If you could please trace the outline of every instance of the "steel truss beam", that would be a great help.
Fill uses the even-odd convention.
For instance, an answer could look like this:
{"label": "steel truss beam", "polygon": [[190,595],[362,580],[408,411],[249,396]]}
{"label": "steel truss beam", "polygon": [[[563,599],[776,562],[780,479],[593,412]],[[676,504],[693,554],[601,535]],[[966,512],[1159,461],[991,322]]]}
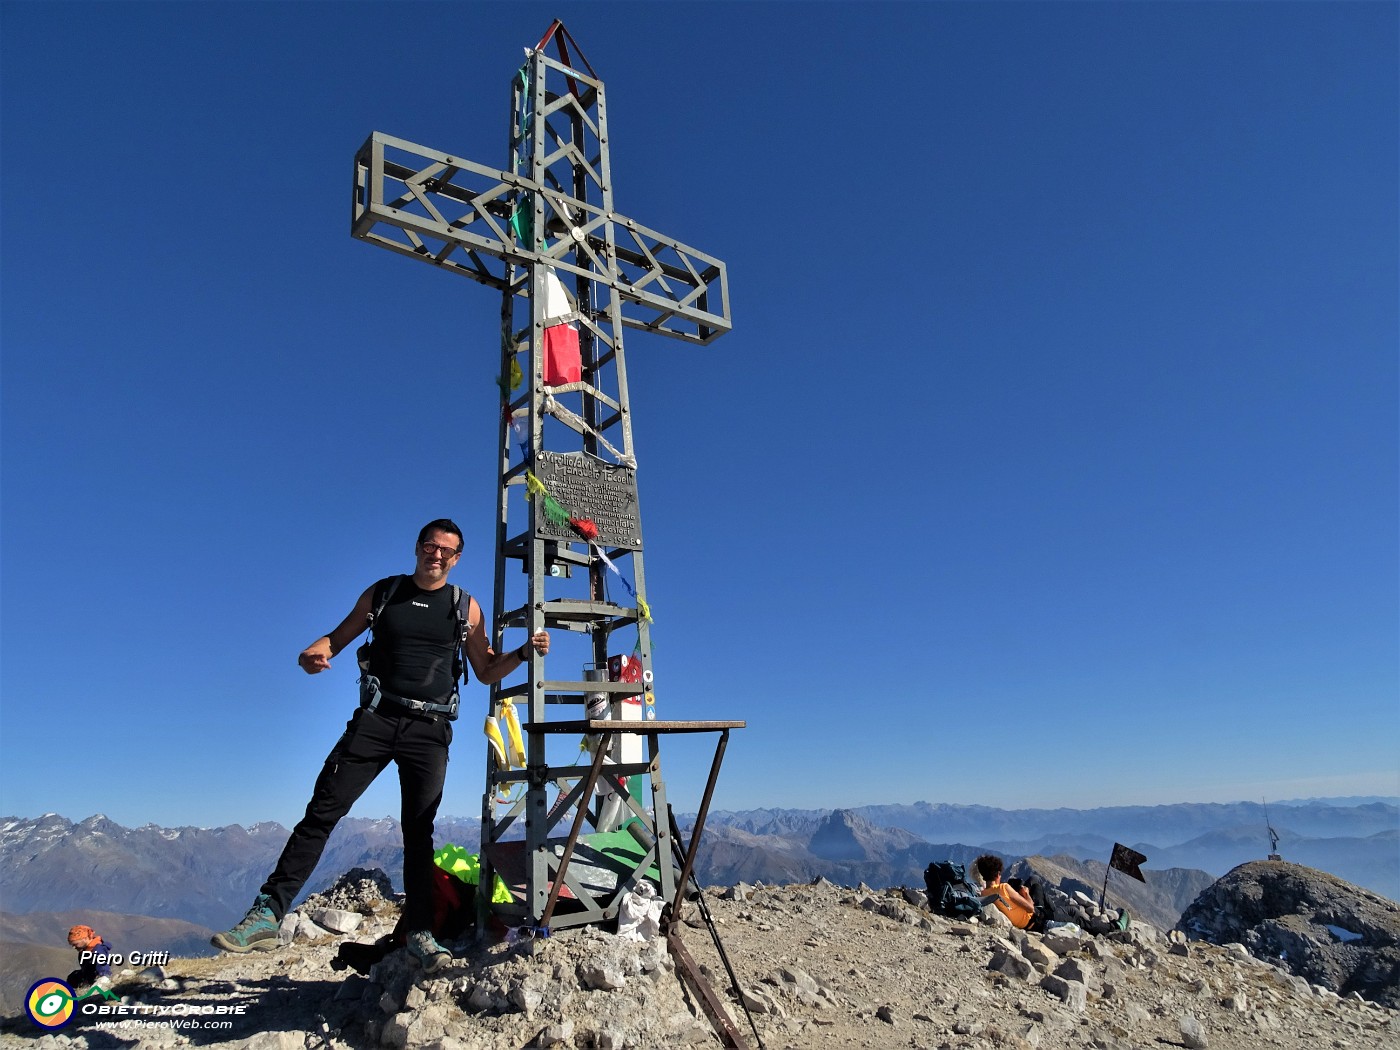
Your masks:
{"label": "steel truss beam", "polygon": [[[558,271],[608,287],[622,297],[624,325],[704,345],[731,329],[725,267],[721,261],[624,216],[600,208],[566,192],[548,174],[540,182],[376,132],[356,154],[352,232],[355,237],[497,288],[505,288],[511,268],[546,263]],[[540,197],[545,231],[555,242],[536,251],[516,239],[510,223],[526,194]],[[559,149],[541,159],[545,165],[569,165],[600,187],[594,162],[585,160],[576,148]]]}

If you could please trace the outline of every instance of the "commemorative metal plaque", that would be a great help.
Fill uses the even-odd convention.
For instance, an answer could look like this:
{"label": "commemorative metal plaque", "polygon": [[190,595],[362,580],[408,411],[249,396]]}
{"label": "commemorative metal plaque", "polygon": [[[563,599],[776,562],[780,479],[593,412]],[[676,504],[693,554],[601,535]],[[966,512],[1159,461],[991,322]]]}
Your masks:
{"label": "commemorative metal plaque", "polygon": [[[560,453],[541,450],[535,453],[533,471],[553,498],[577,517],[590,519],[598,528],[597,543],[601,546],[638,550],[642,547],[639,521],[635,469],[607,463],[586,453]],[[542,512],[538,519],[538,536],[576,542],[581,538],[567,524],[555,525]]]}

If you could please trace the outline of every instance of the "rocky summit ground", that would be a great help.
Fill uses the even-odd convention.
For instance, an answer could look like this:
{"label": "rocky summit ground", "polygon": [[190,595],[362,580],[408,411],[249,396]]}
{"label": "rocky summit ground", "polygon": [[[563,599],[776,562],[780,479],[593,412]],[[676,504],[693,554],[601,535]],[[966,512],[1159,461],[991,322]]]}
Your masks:
{"label": "rocky summit ground", "polygon": [[[821,880],[811,885],[713,888],[704,897],[762,1042],[754,1036],[707,927],[685,925],[682,939],[750,1047],[831,1050],[838,1048],[1006,1048],[1136,1050],[1166,1046],[1244,1050],[1272,1048],[1400,1048],[1400,1013],[1354,995],[1343,998],[1249,955],[1241,946],[1192,942],[1141,923],[1098,936],[1073,928],[1043,935],[1015,932],[998,917],[959,922],[929,914],[915,891],[841,887]],[[397,909],[387,902],[359,908],[367,913],[350,935],[331,933],[309,916],[338,925],[340,917],[304,907],[284,928],[295,938],[278,952],[170,962],[160,971],[120,974],[115,989],[128,1010],[166,1008],[165,1016],[141,1015],[124,1027],[97,1028],[90,1017],[48,1034],[26,1019],[6,1023],[0,1042],[3,1047],[244,1047],[253,1050],[324,1050],[373,1047],[480,1050],[549,1046],[619,1050],[722,1045],[661,940],[632,941],[589,927],[538,940],[468,941],[451,967],[428,977],[400,951],[388,955],[363,976],[330,965],[341,943],[370,942],[390,929]]]}

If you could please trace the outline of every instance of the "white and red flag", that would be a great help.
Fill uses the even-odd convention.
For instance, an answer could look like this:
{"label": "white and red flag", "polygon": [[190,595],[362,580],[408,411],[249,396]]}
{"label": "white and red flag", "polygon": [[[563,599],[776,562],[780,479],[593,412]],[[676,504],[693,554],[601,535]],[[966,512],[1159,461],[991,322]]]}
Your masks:
{"label": "white and red flag", "polygon": [[548,386],[557,386],[581,380],[581,353],[577,326],[570,319],[574,313],[574,305],[563,284],[552,269],[547,268],[544,277],[543,383]]}

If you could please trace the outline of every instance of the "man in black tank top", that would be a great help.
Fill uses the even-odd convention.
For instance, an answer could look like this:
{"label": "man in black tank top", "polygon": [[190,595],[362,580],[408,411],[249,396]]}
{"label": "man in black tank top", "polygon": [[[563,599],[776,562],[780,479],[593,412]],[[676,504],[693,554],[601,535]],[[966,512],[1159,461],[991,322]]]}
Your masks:
{"label": "man in black tank top", "polygon": [[325,761],[304,816],[292,832],[278,862],[243,921],[211,939],[215,947],[235,953],[278,948],[280,922],[318,862],[331,831],[380,772],[392,761],[399,767],[404,845],[404,916],[408,949],[430,973],[449,963],[452,956],[437,944],[432,933],[433,823],[441,799],[455,714],[456,677],[455,662],[458,644],[478,681],[496,683],[523,664],[531,648],[544,655],[549,649],[548,633],[539,631],[516,650],[498,654],[489,646],[477,601],[468,598],[463,636],[457,637],[458,614],[448,578],[464,547],[461,530],[449,519],[437,519],[419,531],[413,576],[398,578],[386,603],[378,584],[369,586],[340,625],[299,653],[298,663],[308,675],[329,669],[332,660],[370,626],[377,599],[384,606],[375,619],[369,671],[381,688],[372,705],[356,711]]}

